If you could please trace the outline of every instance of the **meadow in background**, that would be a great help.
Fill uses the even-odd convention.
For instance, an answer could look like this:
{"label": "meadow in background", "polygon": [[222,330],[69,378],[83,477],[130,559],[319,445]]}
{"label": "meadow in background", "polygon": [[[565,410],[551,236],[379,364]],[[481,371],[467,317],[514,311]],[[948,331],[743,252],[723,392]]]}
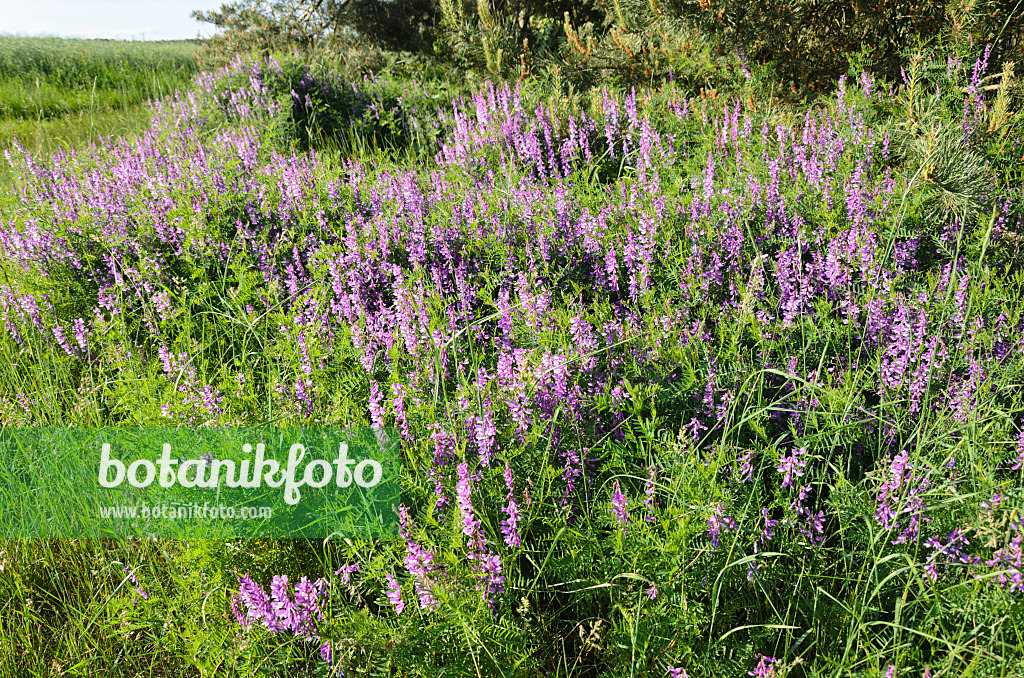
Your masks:
{"label": "meadow in background", "polygon": [[3,282],[0,286],[0,422],[4,425],[387,425],[402,430],[404,473],[400,540],[0,543],[0,669],[9,675],[946,676],[1014,676],[1024,671],[1022,529],[1024,315],[1022,259],[1024,126],[1018,75],[982,44],[952,40],[907,53],[895,81],[854,68],[811,104],[787,105],[774,96],[771,66],[737,60],[712,90],[669,77],[648,86],[573,88],[556,71],[517,82],[453,82],[402,66],[363,77],[295,57],[237,57],[152,106],[152,123],[140,135],[39,158],[16,148],[0,214]]}
{"label": "meadow in background", "polygon": [[[187,84],[198,69],[196,41],[141,42],[40,38],[0,35],[0,149],[7,149],[14,139],[33,152],[47,154],[58,148],[68,148],[99,141],[101,137],[129,135],[141,132],[149,124],[150,112],[147,102],[170,95]],[[8,167],[4,167],[0,175],[5,177]]]}

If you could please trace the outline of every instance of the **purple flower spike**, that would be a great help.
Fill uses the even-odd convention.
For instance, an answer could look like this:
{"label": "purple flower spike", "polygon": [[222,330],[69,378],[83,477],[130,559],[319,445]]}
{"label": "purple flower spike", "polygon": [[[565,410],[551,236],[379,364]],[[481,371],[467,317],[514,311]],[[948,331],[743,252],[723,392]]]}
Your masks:
{"label": "purple flower spike", "polygon": [[517,547],[521,545],[521,541],[517,531],[519,515],[518,506],[514,498],[513,481],[510,465],[506,462],[506,466],[504,476],[508,490],[507,499],[507,504],[505,511],[507,518],[503,520],[501,524],[502,534],[504,535],[506,544],[511,547]]}
{"label": "purple flower spike", "polygon": [[361,570],[358,562],[350,565],[343,565],[342,567],[335,571],[335,575],[340,576],[342,585],[354,585],[352,578],[352,575]]}
{"label": "purple flower spike", "polygon": [[720,504],[715,507],[715,511],[708,521],[708,536],[714,549],[718,548],[720,544],[720,535],[722,530],[729,531],[734,531],[738,529],[738,522],[731,516],[725,515],[722,507]]}
{"label": "purple flower spike", "polygon": [[456,485],[457,502],[463,521],[463,534],[471,538],[475,536],[480,526],[480,521],[476,519],[474,514],[471,497],[472,493],[472,485],[468,470],[468,465],[464,462],[458,466],[458,481]]}
{"label": "purple flower spike", "polygon": [[401,587],[395,578],[390,574],[385,575],[388,584],[388,588],[386,592],[389,601],[395,608],[396,614],[401,614],[405,608],[405,604],[401,596]]}
{"label": "purple flower spike", "polygon": [[615,480],[614,489],[612,497],[612,511],[619,526],[624,527],[628,526],[628,512],[627,510],[628,500],[621,490],[619,480]]}
{"label": "purple flower spike", "polygon": [[780,456],[780,461],[777,470],[785,475],[781,486],[784,488],[793,488],[793,481],[794,477],[802,477],[804,474],[804,469],[807,463],[804,457],[807,451],[806,448],[801,448],[795,451],[788,457],[784,456]]}
{"label": "purple flower spike", "polygon": [[1021,470],[1024,465],[1024,430],[1017,436],[1017,443],[1016,447],[1017,455],[1014,461],[1015,463],[1011,466],[1011,470]]}
{"label": "purple flower spike", "polygon": [[134,586],[136,591],[144,600],[148,600],[149,596],[148,594],[141,586],[138,582],[133,571],[128,567],[126,567],[122,570],[128,574],[128,578]]}
{"label": "purple flower spike", "polygon": [[655,466],[652,464],[647,467],[648,477],[645,487],[645,496],[643,503],[647,511],[645,518],[645,522],[655,522],[654,511],[654,504],[657,476],[657,471]]}

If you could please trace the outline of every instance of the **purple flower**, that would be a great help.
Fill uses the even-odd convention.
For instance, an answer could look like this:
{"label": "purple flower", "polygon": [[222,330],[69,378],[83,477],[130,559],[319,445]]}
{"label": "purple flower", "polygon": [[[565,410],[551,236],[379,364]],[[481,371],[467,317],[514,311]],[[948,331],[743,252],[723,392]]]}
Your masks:
{"label": "purple flower", "polygon": [[774,678],[777,674],[773,665],[778,659],[769,656],[765,656],[758,653],[754,656],[759,660],[757,664],[752,671],[748,671],[748,675],[758,678]]}
{"label": "purple flower", "polygon": [[141,587],[137,580],[134,572],[127,566],[123,568],[124,572],[128,573],[128,578],[134,586],[136,591],[144,600],[148,600],[149,597],[147,592]]}
{"label": "purple flower", "polygon": [[[876,504],[876,521],[884,530],[903,529],[892,543],[895,545],[909,543],[917,539],[921,523],[930,522],[930,518],[923,516],[926,505],[920,495],[931,485],[926,477],[917,482],[913,467],[909,461],[909,451],[903,450],[891,460],[887,480],[880,486]],[[910,516],[904,524],[900,519],[901,514]]]}
{"label": "purple flower", "polygon": [[802,535],[808,538],[812,544],[819,545],[824,541],[823,531],[824,523],[824,512],[820,511],[816,513],[807,510],[805,513],[806,525],[799,528]]}
{"label": "purple flower", "polygon": [[723,508],[720,504],[716,505],[714,514],[708,519],[708,536],[711,541],[712,548],[717,549],[720,544],[720,535],[722,530],[729,531],[734,531],[739,528],[737,521],[731,516],[723,515]]}
{"label": "purple flower", "polygon": [[232,610],[240,625],[247,628],[254,622],[259,622],[272,633],[290,633],[311,642],[320,642],[317,622],[323,620],[323,612],[320,603],[321,597],[325,595],[326,581],[321,579],[314,583],[303,577],[294,587],[294,597],[288,586],[288,577],[284,575],[275,576],[272,581],[270,596],[246,575],[239,578],[239,590],[232,600]]}
{"label": "purple flower", "polygon": [[481,463],[485,467],[489,466],[491,454],[494,448],[495,440],[497,433],[497,429],[494,423],[490,399],[485,401],[482,415],[472,418],[472,430],[473,436],[476,441],[480,457]]}
{"label": "purple flower", "polygon": [[435,568],[436,557],[432,550],[421,547],[412,537],[410,531],[413,527],[411,518],[406,507],[402,504],[399,509],[400,519],[400,534],[406,541],[406,557],[404,561],[405,566],[413,578],[414,587],[422,609],[434,610],[439,604],[433,593],[433,583],[431,576]]}
{"label": "purple flower", "polygon": [[251,623],[248,619],[246,610],[243,610],[240,598],[238,594],[232,595],[230,604],[232,612],[235,617],[238,624],[244,628],[248,628]]}
{"label": "purple flower", "polygon": [[475,563],[474,569],[480,582],[477,587],[483,592],[484,601],[493,602],[489,596],[503,591],[505,579],[502,572],[501,558],[496,554],[479,550],[471,552],[468,556]]}
{"label": "purple flower", "polygon": [[1024,431],[1018,434],[1017,441],[1016,450],[1018,454],[1014,461],[1016,462],[1011,467],[1012,470],[1021,470],[1024,465]]}
{"label": "purple flower", "polygon": [[653,522],[656,520],[653,514],[654,510],[654,502],[656,487],[656,469],[654,465],[650,464],[647,469],[648,473],[648,477],[645,486],[645,497],[642,502],[648,511],[644,521]]}
{"label": "purple flower", "polygon": [[342,567],[335,571],[335,575],[341,576],[341,583],[346,586],[353,585],[352,575],[361,570],[358,562],[350,565],[343,565]]}
{"label": "purple flower", "polygon": [[371,425],[376,428],[384,428],[384,414],[383,397],[380,388],[376,382],[371,382],[370,387],[370,393],[369,408],[371,416]]}
{"label": "purple flower", "polygon": [[990,515],[997,509],[999,508],[1005,499],[1005,496],[1001,493],[996,492],[988,501],[981,503],[980,508],[983,513]]}
{"label": "purple flower", "polygon": [[320,595],[317,585],[310,581],[306,577],[302,577],[299,582],[294,588],[293,617],[293,624],[291,630],[294,635],[312,641],[319,639],[317,622],[323,620],[323,614],[320,604]]}
{"label": "purple flower", "polygon": [[276,626],[282,630],[292,630],[299,624],[299,613],[291,598],[288,586],[288,575],[275,575],[272,579],[270,588],[271,598],[271,606],[276,618]]}
{"label": "purple flower", "polygon": [[748,67],[745,51],[742,45],[737,49],[737,56],[741,70],[745,74],[746,79],[750,80],[753,77]]}
{"label": "purple flower", "polygon": [[966,537],[966,531],[955,529],[945,537],[945,544],[940,538],[932,537],[925,542],[926,547],[932,549],[925,566],[924,578],[937,582],[940,573],[939,569],[940,565],[947,565],[953,563],[969,564],[973,562],[964,549],[970,544]]}
{"label": "purple flower", "polygon": [[458,480],[456,486],[456,499],[463,522],[463,534],[471,538],[475,537],[480,526],[480,521],[475,518],[472,502],[472,485],[467,463],[463,462],[458,467]]}
{"label": "purple flower", "polygon": [[620,485],[618,480],[616,480],[614,486],[612,498],[612,511],[619,526],[625,528],[628,524],[628,514],[627,510],[628,500],[621,490]]}
{"label": "purple flower", "polygon": [[245,607],[245,621],[243,625],[247,627],[253,623],[258,621],[274,633],[278,630],[276,616],[271,606],[269,597],[264,589],[256,583],[247,574],[239,578],[239,585],[238,598],[240,605]]}
{"label": "purple flower", "polygon": [[390,574],[385,575],[388,586],[386,593],[388,600],[395,608],[396,614],[401,614],[405,608],[405,604],[401,596],[401,588],[397,580]]}
{"label": "purple flower", "polygon": [[516,547],[520,546],[521,542],[517,529],[519,516],[518,506],[514,498],[513,481],[510,465],[506,462],[504,477],[508,491],[505,512],[507,516],[501,523],[502,534],[504,535],[506,544],[511,547]]}
{"label": "purple flower", "polygon": [[804,469],[807,463],[804,457],[807,451],[805,447],[796,450],[788,457],[780,455],[780,461],[777,470],[785,475],[781,486],[784,488],[792,488],[794,476],[801,477],[804,475]]}
{"label": "purple flower", "polygon": [[740,465],[739,471],[741,476],[748,482],[753,482],[753,460],[754,452],[751,450],[747,450],[743,455],[738,458]]}
{"label": "purple flower", "polygon": [[779,523],[780,521],[769,517],[769,508],[762,508],[762,517],[765,523],[765,526],[756,544],[762,546],[774,538],[775,534],[773,530]]}
{"label": "purple flower", "polygon": [[444,430],[441,424],[435,422],[429,426],[434,431],[430,437],[434,444],[434,464],[441,467],[446,466],[455,459],[456,442],[454,438]]}
{"label": "purple flower", "polygon": [[402,384],[396,383],[391,384],[393,394],[392,403],[395,413],[396,422],[400,431],[401,436],[404,440],[412,442],[413,438],[407,416],[405,398],[406,394],[406,389]]}
{"label": "purple flower", "polygon": [[[990,560],[984,561],[987,566],[993,568],[998,568],[997,576],[989,582],[1012,592],[1019,592],[1024,591],[1024,543],[1024,535],[1018,534],[1010,543],[995,552]],[[1017,526],[1019,531],[1019,522]]]}

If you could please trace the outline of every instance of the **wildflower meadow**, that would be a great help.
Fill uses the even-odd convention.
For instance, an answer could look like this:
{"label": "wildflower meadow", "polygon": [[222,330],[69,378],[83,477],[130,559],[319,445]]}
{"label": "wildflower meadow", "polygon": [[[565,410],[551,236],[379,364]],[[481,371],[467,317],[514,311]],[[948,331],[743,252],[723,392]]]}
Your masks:
{"label": "wildflower meadow", "polygon": [[1015,676],[1024,673],[1024,289],[1024,124],[1012,66],[995,66],[981,43],[970,50],[912,50],[897,81],[852,70],[815,102],[794,108],[757,93],[757,64],[736,69],[736,95],[701,96],[671,79],[649,87],[605,85],[567,95],[536,80],[452,83],[383,74],[352,79],[292,56],[240,56],[152,105],[152,124],[142,133],[38,156],[15,145],[7,154],[11,177],[0,199],[0,421],[6,426],[393,426],[402,441],[402,490],[396,539],[0,541],[0,661],[8,675],[179,676]]}

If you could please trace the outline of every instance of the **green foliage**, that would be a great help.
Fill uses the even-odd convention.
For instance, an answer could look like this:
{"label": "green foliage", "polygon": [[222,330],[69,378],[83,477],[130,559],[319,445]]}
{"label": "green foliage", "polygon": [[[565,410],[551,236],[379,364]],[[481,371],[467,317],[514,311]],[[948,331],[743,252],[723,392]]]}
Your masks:
{"label": "green foliage", "polygon": [[517,0],[498,2],[487,0],[439,0],[445,40],[452,56],[464,66],[475,68],[491,76],[506,77],[524,77],[556,57],[565,38],[562,25],[563,19],[572,22],[591,22],[600,19],[600,12],[592,0],[581,2],[567,2],[563,0]]}
{"label": "green foliage", "polygon": [[468,64],[497,76],[519,76],[537,71],[540,65],[565,67],[568,78],[589,86],[613,77],[645,83],[679,77],[706,90],[733,89],[742,82],[739,72],[762,71],[780,90],[804,98],[834,86],[837,78],[852,68],[897,82],[906,53],[920,45],[942,40],[962,45],[962,52],[991,43],[993,64],[1024,55],[1024,5],[1016,0],[968,0],[952,5],[936,0],[888,0],[878,3],[859,0],[794,0],[790,2],[730,0],[600,0],[583,13],[561,15],[528,7],[446,0],[441,3],[447,40],[454,53]]}
{"label": "green foliage", "polygon": [[400,2],[384,0],[236,0],[222,5],[219,10],[193,12],[193,18],[215,25],[221,31],[204,42],[202,56],[207,65],[218,66],[228,62],[235,54],[254,51],[264,54],[298,50],[307,57],[317,51],[333,52],[355,46],[416,53],[430,53],[433,49],[436,12],[434,0],[411,0]]}
{"label": "green foliage", "polygon": [[769,0],[742,2],[699,0],[667,0],[651,3],[628,0],[615,0],[629,20],[640,28],[660,19],[675,22],[685,22],[716,37],[729,50],[741,49],[753,63],[774,63],[783,85],[816,89],[828,86],[848,70],[848,54],[864,51],[870,60],[874,74],[894,79],[898,76],[903,54],[916,40],[929,41],[942,31],[946,17],[945,3],[934,0],[894,0],[878,3],[855,0],[794,0],[788,3]]}
{"label": "green foliage", "polygon": [[[263,53],[278,51],[287,53],[293,49],[308,51],[329,32],[336,27],[331,16],[320,10],[321,3],[311,3],[300,0],[238,0],[221,5],[219,10],[197,10],[192,13],[194,19],[211,24],[221,31],[204,42],[202,57],[206,65],[221,65],[237,54],[253,51]],[[329,1],[328,8],[333,8],[335,3]]]}

